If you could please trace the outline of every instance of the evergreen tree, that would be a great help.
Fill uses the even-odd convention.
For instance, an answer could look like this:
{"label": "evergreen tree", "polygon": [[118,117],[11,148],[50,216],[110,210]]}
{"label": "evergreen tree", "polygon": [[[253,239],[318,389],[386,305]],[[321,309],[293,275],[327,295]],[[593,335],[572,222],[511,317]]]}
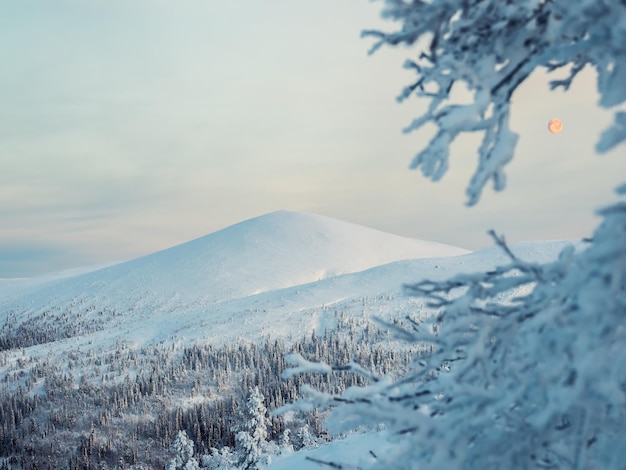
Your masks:
{"label": "evergreen tree", "polygon": [[281,435],[279,443],[280,454],[289,454],[294,452],[294,448],[291,442],[290,431],[287,427]]}
{"label": "evergreen tree", "polygon": [[263,396],[257,387],[253,387],[240,414],[240,423],[232,429],[237,432],[235,439],[236,443],[235,451],[237,463],[242,470],[256,470],[271,462],[271,455],[276,449],[268,443],[268,430],[269,422]]}
{"label": "evergreen tree", "polygon": [[[600,106],[607,108],[618,106],[626,101],[626,5],[623,0],[584,0],[577,2],[566,0],[429,0],[384,0],[383,17],[401,24],[395,32],[365,31],[362,36],[377,38],[370,54],[384,46],[413,45],[418,52],[405,62],[405,67],[418,75],[414,82],[404,88],[398,98],[401,103],[413,95],[430,100],[427,111],[403,129],[407,133],[415,131],[430,123],[437,127],[437,131],[427,147],[417,154],[410,165],[434,181],[440,180],[449,168],[450,147],[456,138],[463,133],[482,133],[483,139],[478,151],[479,162],[466,190],[469,206],[477,203],[485,186],[491,182],[496,191],[504,190],[506,183],[504,168],[513,158],[518,136],[510,127],[511,103],[517,89],[536,69],[545,69],[550,72],[569,66],[569,76],[549,82],[551,89],[561,88],[568,90],[576,76],[587,66],[596,70]],[[626,140],[626,111],[616,111],[614,124],[603,132],[595,147],[598,152],[605,153]],[[460,85],[474,94],[474,102],[469,104],[450,103],[451,91]]]}
{"label": "evergreen tree", "polygon": [[297,434],[297,441],[300,448],[304,448],[317,447],[318,445],[317,441],[312,435],[308,423],[306,423],[298,429]]}
{"label": "evergreen tree", "polygon": [[168,463],[167,470],[199,470],[199,466],[197,460],[193,457],[194,451],[194,445],[193,441],[189,439],[185,431],[179,431],[173,443],[171,448],[174,458]]}
{"label": "evergreen tree", "polygon": [[210,455],[204,455],[202,458],[202,467],[211,470],[233,470],[237,468],[236,466],[235,457],[230,447],[225,446],[220,449],[212,448]]}

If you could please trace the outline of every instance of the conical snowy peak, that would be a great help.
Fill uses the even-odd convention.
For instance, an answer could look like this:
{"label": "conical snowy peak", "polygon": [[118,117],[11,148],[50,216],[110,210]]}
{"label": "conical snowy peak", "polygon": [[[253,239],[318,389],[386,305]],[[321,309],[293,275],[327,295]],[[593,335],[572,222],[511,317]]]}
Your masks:
{"label": "conical snowy peak", "polygon": [[453,256],[467,253],[466,250],[436,243],[401,237],[361,226],[314,214],[286,211],[277,211],[239,223],[197,239],[141,258],[58,282],[40,291],[38,297],[45,302],[49,296],[57,298],[100,298],[122,305],[160,305],[164,307],[178,303],[199,303],[204,305],[263,292],[312,282],[336,275],[356,272],[403,259]]}
{"label": "conical snowy peak", "polygon": [[277,211],[236,224],[206,236],[129,263],[127,267],[152,273],[157,272],[168,279],[168,283],[181,281],[182,285],[197,285],[206,283],[206,292],[212,292],[216,299],[223,299],[312,282],[331,276],[360,271],[401,259],[448,256],[464,254],[468,251],[448,246],[392,235],[380,231],[309,213],[285,211]]}

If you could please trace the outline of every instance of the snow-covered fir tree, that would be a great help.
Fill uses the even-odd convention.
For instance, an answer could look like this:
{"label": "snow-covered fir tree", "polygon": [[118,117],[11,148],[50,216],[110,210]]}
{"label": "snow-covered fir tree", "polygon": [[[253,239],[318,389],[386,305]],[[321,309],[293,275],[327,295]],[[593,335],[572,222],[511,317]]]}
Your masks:
{"label": "snow-covered fir tree", "polygon": [[200,468],[198,463],[194,456],[194,443],[187,435],[185,431],[179,431],[172,445],[171,450],[174,456],[173,459],[168,462],[167,470],[199,470]]}
{"label": "snow-covered fir tree", "polygon": [[294,448],[291,441],[291,435],[290,429],[286,428],[283,432],[280,437],[279,443],[278,443],[280,454],[289,454],[294,452]]}
{"label": "snow-covered fir tree", "polygon": [[263,396],[257,387],[254,387],[249,394],[241,411],[239,423],[233,429],[236,433],[235,460],[239,468],[243,470],[254,470],[259,469],[271,462],[271,456],[277,453],[278,449],[275,443],[268,441],[268,432],[269,422]]}
{"label": "snow-covered fir tree", "polygon": [[[423,324],[408,316],[405,325],[387,324],[401,339],[432,346],[432,354],[414,359],[413,370],[398,379],[377,376],[355,364],[350,367],[372,382],[370,386],[350,388],[338,396],[309,389],[309,399],[286,409],[310,409],[311,404],[333,409],[328,425],[334,432],[382,422],[395,438],[395,445],[375,458],[374,468],[498,469],[505,468],[622,469],[626,460],[626,347],[626,200],[597,211],[603,219],[590,240],[566,247],[555,262],[543,264],[526,262],[509,249],[503,237],[491,233],[497,245],[509,256],[509,263],[486,273],[457,275],[445,281],[425,281],[405,287],[408,294],[426,298],[435,315]],[[567,88],[585,65],[597,70],[600,106],[611,107],[626,102],[626,3],[622,0],[477,0],[385,0],[384,16],[400,22],[400,30],[390,33],[367,31],[365,35],[380,38],[376,46],[405,44],[420,47],[416,60],[408,60],[406,66],[416,71],[418,79],[401,93],[400,101],[414,94],[431,100],[429,110],[405,130],[412,131],[431,121],[439,128],[430,145],[416,156],[411,166],[437,181],[448,169],[449,145],[461,132],[484,132],[477,169],[467,189],[469,206],[476,203],[489,180],[497,191],[505,188],[504,167],[512,158],[518,136],[509,128],[511,98],[519,85],[539,66],[550,71],[569,66],[569,77],[553,81],[550,86]],[[603,133],[595,149],[604,153],[626,139],[626,112],[616,112],[614,125]],[[294,367],[285,376],[308,372],[326,373],[346,368],[311,363],[297,354],[288,358]],[[452,87],[459,82],[475,93],[473,105],[446,104]],[[626,197],[626,183],[617,188],[618,195]]]}
{"label": "snow-covered fir tree", "polygon": [[318,447],[318,441],[312,436],[310,428],[307,422],[297,430],[296,439],[297,444],[298,448],[307,448]]}

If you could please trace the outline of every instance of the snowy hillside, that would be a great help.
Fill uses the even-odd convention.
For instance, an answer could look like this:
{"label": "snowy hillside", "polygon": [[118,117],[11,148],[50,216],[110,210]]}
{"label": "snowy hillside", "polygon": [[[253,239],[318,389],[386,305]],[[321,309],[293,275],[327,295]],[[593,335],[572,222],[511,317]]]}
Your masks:
{"label": "snowy hillside", "polygon": [[[108,337],[117,337],[123,327],[140,328],[140,337],[130,333],[128,340],[137,343],[160,341],[188,325],[195,335],[206,332],[206,328],[198,330],[198,324],[226,325],[242,317],[237,312],[249,310],[257,301],[247,301],[248,297],[360,271],[399,260],[464,254],[466,250],[431,242],[405,238],[314,214],[278,211],[237,224],[193,241],[134,260],[91,272],[70,276],[71,272],[23,280],[5,280],[0,283],[0,322],[4,323],[9,311],[13,313],[12,324],[36,320],[42,329],[47,323],[52,327],[57,316],[62,314],[67,322],[83,326],[82,331],[91,333],[98,330]],[[230,333],[223,336],[225,341],[233,336],[233,328],[227,328]],[[297,310],[306,307],[300,301]],[[274,295],[270,294],[271,303],[275,304]],[[324,298],[320,303],[336,300]]]}
{"label": "snowy hillside", "polygon": [[[268,336],[286,338],[334,327],[333,312],[342,311],[352,315],[381,315],[388,318],[408,309],[418,312],[421,308],[417,302],[400,294],[402,284],[423,279],[441,279],[456,273],[488,269],[506,261],[506,256],[495,247],[471,253],[458,248],[400,237],[316,215],[281,211],[243,222],[197,240],[135,260],[92,272],[19,289],[0,299],[0,322],[7,323],[5,337],[16,335],[21,325],[46,331],[46,340],[26,344],[34,355],[55,354],[78,347],[108,351],[117,342],[142,347],[172,341],[222,344],[242,338],[253,340]],[[534,261],[554,259],[567,242],[522,242],[511,248],[525,259]]]}
{"label": "snowy hillside", "polygon": [[119,306],[150,303],[154,306],[180,298],[188,301],[192,299],[208,304],[316,281],[341,274],[361,271],[376,266],[404,259],[452,256],[467,253],[467,250],[431,242],[401,237],[326,217],[300,212],[278,211],[239,223],[201,238],[131,261],[59,282],[28,297],[31,308],[44,306],[64,298],[78,299],[85,297],[102,299]]}
{"label": "snowy hillside", "polygon": [[[495,247],[471,253],[459,248],[397,236],[313,214],[280,211],[245,221],[196,240],[134,260],[86,273],[66,271],[27,280],[0,282],[0,323],[7,323],[13,332],[21,324],[47,331],[48,339],[33,347],[32,354],[64,350],[81,345],[106,349],[117,340],[139,347],[176,339],[184,341],[198,340],[222,343],[242,338],[260,338],[267,335],[285,337],[333,326],[332,310],[390,316],[415,301],[399,295],[402,284],[427,278],[440,279],[455,273],[487,269],[507,260],[505,255]],[[554,258],[567,242],[522,242],[511,248],[525,259],[536,261]],[[60,328],[67,323],[71,328]]]}

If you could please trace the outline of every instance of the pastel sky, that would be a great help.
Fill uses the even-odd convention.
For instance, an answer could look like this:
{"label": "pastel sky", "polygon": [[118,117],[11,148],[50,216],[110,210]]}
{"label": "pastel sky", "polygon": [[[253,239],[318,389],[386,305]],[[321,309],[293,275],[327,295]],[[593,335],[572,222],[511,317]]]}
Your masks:
{"label": "pastel sky", "polygon": [[[502,193],[487,190],[478,206],[466,208],[464,191],[475,165],[478,136],[461,138],[454,144],[450,171],[441,182],[432,183],[407,166],[432,135],[429,130],[405,136],[400,130],[423,111],[427,103],[414,99],[399,105],[394,99],[414,75],[401,67],[411,49],[383,49],[373,56],[366,55],[372,41],[360,38],[361,29],[395,27],[379,19],[381,3],[364,0],[231,0],[19,0],[0,3],[0,278],[26,276],[83,265],[133,258],[196,238],[242,220],[279,209],[314,212],[398,234],[475,249],[490,245],[487,228],[506,234],[508,241],[576,238],[590,235],[598,221],[592,211],[616,200],[612,191],[626,176],[625,146],[599,157],[593,149],[602,129],[611,123],[614,111],[599,110],[594,72],[584,71],[568,93],[548,91],[546,74],[535,73],[514,96],[512,128],[521,135],[515,159],[508,167],[508,188]],[[557,136],[547,133],[547,121],[554,116],[563,119],[564,131]]]}

